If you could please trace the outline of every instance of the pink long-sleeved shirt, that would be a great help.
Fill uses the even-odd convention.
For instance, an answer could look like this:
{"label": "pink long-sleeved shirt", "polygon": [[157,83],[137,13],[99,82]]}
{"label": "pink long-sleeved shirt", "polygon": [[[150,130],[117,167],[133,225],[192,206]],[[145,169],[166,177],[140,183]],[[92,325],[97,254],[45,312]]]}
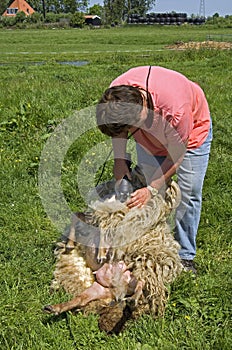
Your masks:
{"label": "pink long-sleeved shirt", "polygon": [[[210,123],[210,114],[207,101],[203,91],[198,84],[194,83],[178,72],[157,66],[152,66],[148,82],[148,90],[152,96],[154,107],[154,119],[151,128],[144,127],[134,134],[134,138],[138,142],[154,155],[167,155],[168,151],[176,144],[175,133],[183,142],[187,142],[187,149],[195,149],[202,145],[208,134]],[[146,90],[146,81],[149,70],[149,66],[143,66],[131,69],[115,79],[110,86],[127,85],[138,87]],[[170,133],[170,126],[176,131]]]}

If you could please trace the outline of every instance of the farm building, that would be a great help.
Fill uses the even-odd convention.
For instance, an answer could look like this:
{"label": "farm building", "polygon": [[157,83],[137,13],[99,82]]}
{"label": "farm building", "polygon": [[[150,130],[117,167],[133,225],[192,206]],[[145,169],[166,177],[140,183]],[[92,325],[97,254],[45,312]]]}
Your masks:
{"label": "farm building", "polygon": [[95,15],[88,15],[84,16],[85,18],[85,23],[89,25],[98,26],[102,25],[101,24],[101,18],[99,16]]}
{"label": "farm building", "polygon": [[2,15],[3,16],[8,16],[12,17],[16,16],[17,12],[19,12],[21,11],[25,13],[26,16],[31,15],[35,12],[33,8],[24,0],[14,0],[11,4]]}

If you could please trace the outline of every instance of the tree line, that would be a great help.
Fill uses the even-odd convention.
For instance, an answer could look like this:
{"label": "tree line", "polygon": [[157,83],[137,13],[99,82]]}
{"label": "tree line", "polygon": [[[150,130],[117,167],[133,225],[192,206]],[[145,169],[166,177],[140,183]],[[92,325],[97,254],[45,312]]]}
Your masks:
{"label": "tree line", "polygon": [[[8,18],[0,17],[0,21],[0,27],[5,26],[18,24],[22,25],[26,23],[36,23],[44,20],[45,23],[59,22],[63,18],[68,18],[72,26],[76,26],[83,27],[85,22],[84,15],[87,14],[92,14],[100,16],[103,24],[119,24],[125,22],[132,23],[133,16],[137,18],[145,18],[147,13],[155,7],[156,0],[103,0],[103,5],[96,4],[89,8],[90,0],[26,0],[36,12],[28,19],[23,12],[17,13],[16,18]],[[231,27],[231,22],[232,16],[227,15],[225,18],[221,17],[216,13],[211,17],[207,17],[207,24],[212,24],[224,27],[225,26]],[[0,16],[1,16],[14,0],[0,0]]]}
{"label": "tree line", "polygon": [[[37,12],[41,14],[45,17],[47,13],[63,14],[73,14],[77,12],[88,13],[93,11],[96,13],[90,13],[101,16],[104,20],[105,23],[120,23],[125,20],[132,13],[138,14],[142,16],[146,14],[155,4],[155,0],[104,0],[103,5],[95,5],[89,8],[89,0],[27,0],[30,6]],[[9,7],[13,0],[2,0],[0,3],[0,12],[1,14]]]}

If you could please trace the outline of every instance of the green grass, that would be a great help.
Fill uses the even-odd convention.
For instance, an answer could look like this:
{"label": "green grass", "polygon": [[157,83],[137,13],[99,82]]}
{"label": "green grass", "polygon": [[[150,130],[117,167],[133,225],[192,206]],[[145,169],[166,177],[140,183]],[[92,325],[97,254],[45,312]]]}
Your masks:
{"label": "green grass", "polygon": [[[166,50],[165,45],[179,41],[204,40],[209,32],[230,34],[231,30],[208,29],[204,27],[178,28],[141,27],[119,28],[99,30],[43,30],[39,31],[9,30],[0,30],[0,63],[5,64],[0,66],[0,189],[1,193],[0,228],[1,239],[0,258],[1,269],[0,286],[0,349],[29,349],[33,350],[62,349],[118,349],[122,350],[151,349],[169,350],[173,349],[226,350],[231,349],[231,215],[231,175],[232,167],[231,118],[232,82],[231,51],[204,50],[179,52]],[[208,98],[214,125],[214,138],[209,166],[204,185],[202,214],[197,243],[198,247],[196,260],[198,265],[198,276],[194,278],[188,274],[183,275],[171,288],[171,295],[164,319],[154,320],[148,316],[141,317],[138,321],[130,323],[123,334],[109,337],[97,329],[97,317],[67,314],[59,317],[45,315],[40,311],[44,304],[67,300],[68,296],[61,292],[49,295],[49,287],[54,267],[53,246],[61,234],[48,218],[39,197],[38,174],[41,152],[56,126],[63,120],[67,120],[75,111],[94,105],[109,84],[117,75],[134,66],[149,64],[160,65],[182,72],[191,79],[199,82]],[[81,160],[88,151],[106,138],[94,129],[87,132],[70,147],[64,160],[62,171],[62,185],[66,199],[73,210],[83,210],[85,203],[78,190],[76,175]],[[90,64],[80,67],[67,66],[57,63],[64,60],[87,60]],[[113,174],[110,162],[104,177],[108,178]],[[40,61],[43,65],[27,64]]]}
{"label": "green grass", "polygon": [[133,26],[125,28],[119,28],[88,30],[73,29],[39,30],[0,30],[0,44],[1,42],[0,62],[16,62],[52,60],[67,58],[87,57],[96,56],[95,52],[105,53],[126,52],[140,52],[140,54],[147,54],[147,52],[153,52],[164,49],[164,45],[172,44],[177,41],[205,41],[208,35],[223,34],[231,34],[232,28],[224,29],[212,29],[212,27],[185,26],[181,27],[155,27],[147,26],[135,27]]}

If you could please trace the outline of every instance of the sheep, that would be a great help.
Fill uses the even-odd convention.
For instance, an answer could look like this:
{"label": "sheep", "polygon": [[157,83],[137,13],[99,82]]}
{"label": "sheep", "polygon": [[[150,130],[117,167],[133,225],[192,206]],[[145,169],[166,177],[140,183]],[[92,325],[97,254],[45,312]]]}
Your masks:
{"label": "sheep", "polygon": [[[178,253],[180,248],[178,242],[174,240],[168,221],[170,214],[180,203],[180,191],[176,182],[171,180],[165,189],[150,200],[144,207],[129,209],[125,203],[115,199],[114,188],[116,183],[112,180],[99,186],[97,190],[104,199],[97,200],[89,204],[88,210],[84,213],[74,215],[67,239],[58,243],[55,251],[56,263],[51,289],[53,291],[63,287],[66,292],[75,297],[66,303],[44,306],[44,312],[57,314],[70,310],[82,311],[87,314],[91,312],[99,314],[99,328],[108,332],[120,330],[128,318],[134,319],[147,312],[154,317],[163,316],[168,298],[168,291],[167,286],[171,284],[182,271],[182,264]],[[138,167],[132,171],[133,190],[144,186],[145,181]]]}

